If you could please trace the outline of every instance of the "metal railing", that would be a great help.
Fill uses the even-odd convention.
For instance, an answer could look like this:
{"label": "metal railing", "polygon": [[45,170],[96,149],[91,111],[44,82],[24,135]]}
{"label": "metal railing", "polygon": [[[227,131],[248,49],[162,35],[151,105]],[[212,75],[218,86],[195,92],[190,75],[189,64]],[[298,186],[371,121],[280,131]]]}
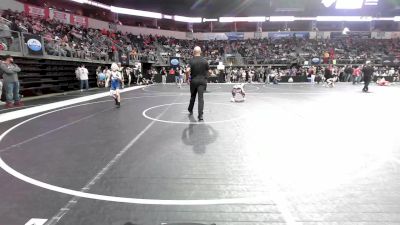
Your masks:
{"label": "metal railing", "polygon": [[17,52],[15,53],[22,52],[21,38],[21,34],[18,32],[0,28],[0,46],[3,51],[12,52]]}
{"label": "metal railing", "polygon": [[[107,52],[101,51],[99,48],[91,46],[87,46],[88,49],[75,49],[69,45],[70,43],[65,44],[60,40],[45,38],[42,36],[38,35],[38,40],[41,44],[41,54],[35,55],[35,57],[56,59],[79,61],[85,60],[86,61],[95,61],[99,62],[104,63],[110,62],[110,58]],[[28,47],[25,41],[28,37],[26,36],[33,35],[29,33],[13,31],[8,29],[4,27],[0,27],[0,49],[2,54],[10,54],[16,56],[25,56],[27,57],[34,56],[29,53]],[[119,58],[113,55],[112,59],[117,59]]]}
{"label": "metal railing", "polygon": [[[75,49],[62,43],[61,40],[51,39],[40,36],[40,42],[42,45],[42,52],[41,56],[34,56],[56,59],[79,61],[85,60],[90,61],[96,61],[102,63],[109,63],[112,61],[118,61],[119,58],[118,51],[114,52],[112,55],[94,46],[88,46],[88,49]],[[30,56],[28,47],[25,42],[27,35],[33,35],[28,33],[13,31],[9,29],[6,24],[2,27],[0,27],[0,46],[1,54],[11,54],[17,56]],[[290,57],[284,58],[265,58],[243,57],[239,54],[228,54],[223,57],[224,64],[228,66],[236,66],[255,65],[255,66],[271,64],[282,65],[288,65],[293,63],[297,63],[301,65],[306,61],[312,62],[313,56],[305,56],[294,58]],[[139,61],[145,61],[158,62],[159,65],[168,65],[168,56],[165,57],[160,55],[160,51],[164,48],[157,43],[156,42],[157,51],[152,54],[147,54],[139,52],[136,56],[131,56],[128,52],[127,55],[132,63]],[[365,59],[352,58],[344,59],[337,58],[335,63],[340,65],[347,64],[365,64]],[[384,64],[384,60],[381,58],[375,58],[373,57],[369,59],[375,64]],[[188,59],[181,58],[185,63]]]}
{"label": "metal railing", "polygon": [[265,65],[269,64],[282,65],[287,65],[292,63],[295,59],[289,58],[263,58],[247,57],[243,57],[243,64],[246,65]]}
{"label": "metal railing", "polygon": [[78,59],[95,60],[109,62],[110,58],[107,52],[103,51],[96,47],[91,46],[86,49],[76,48],[69,46],[69,43],[64,43],[60,41],[62,40],[56,39],[50,39],[42,37],[42,43],[44,43],[44,47],[43,49],[45,54],[44,55],[60,57],[65,58],[73,58]]}

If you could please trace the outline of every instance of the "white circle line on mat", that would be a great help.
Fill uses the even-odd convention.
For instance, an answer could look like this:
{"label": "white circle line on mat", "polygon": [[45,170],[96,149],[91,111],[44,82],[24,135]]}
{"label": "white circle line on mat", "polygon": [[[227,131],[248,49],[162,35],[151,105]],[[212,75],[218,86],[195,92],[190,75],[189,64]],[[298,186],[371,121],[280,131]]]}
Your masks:
{"label": "white circle line on mat", "polygon": [[[150,199],[144,199],[112,196],[89,193],[84,192],[61,187],[43,182],[32,178],[25,175],[17,171],[4,162],[4,161],[0,156],[0,167],[5,171],[11,175],[25,182],[44,189],[60,193],[84,198],[89,199],[132,204],[155,205],[210,205],[233,204],[246,204],[259,202],[263,200],[267,200],[271,198],[264,196],[259,196],[247,198],[233,198],[219,199],[197,200],[172,200]],[[82,106],[100,103],[108,102],[111,100],[105,100],[101,101],[93,102],[76,105],[71,106],[47,112],[25,120],[15,125],[4,132],[0,136],[0,143],[4,138],[5,136],[17,128],[31,121],[50,114],[61,111]]]}
{"label": "white circle line on mat", "polygon": [[[158,108],[168,106],[177,105],[188,104],[186,103],[171,103],[167,104],[157,105],[149,108],[143,111],[142,116],[150,120],[163,123],[176,124],[213,124],[230,122],[242,119],[243,118],[247,115],[245,114],[244,114],[240,116],[229,119],[214,121],[206,121],[206,120],[201,122],[195,121],[178,121],[164,120],[155,118],[148,115],[148,111]],[[212,104],[229,106],[233,106],[234,103],[230,104],[220,103],[206,103],[208,104]]]}
{"label": "white circle line on mat", "polygon": [[[151,87],[162,87],[164,86],[158,85],[150,85],[152,86],[147,86],[142,88],[142,89],[144,92],[155,93],[173,93],[175,92],[166,91],[160,90],[162,91],[152,90],[151,91]],[[174,84],[168,84],[164,87],[171,86],[172,87],[168,90],[177,90],[175,91],[183,90],[188,91],[189,94],[190,87],[185,85],[180,88]],[[223,88],[221,86],[213,85],[209,85],[209,83],[207,88],[209,92],[210,91],[215,91]],[[211,87],[212,87],[211,90],[209,89],[208,88]]]}

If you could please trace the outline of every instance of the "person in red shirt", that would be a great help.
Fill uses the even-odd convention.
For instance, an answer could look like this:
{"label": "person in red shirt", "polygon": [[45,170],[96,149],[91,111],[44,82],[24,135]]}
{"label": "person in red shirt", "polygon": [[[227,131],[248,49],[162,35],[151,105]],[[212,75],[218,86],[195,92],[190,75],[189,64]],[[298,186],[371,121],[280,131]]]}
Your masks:
{"label": "person in red shirt", "polygon": [[358,67],[354,69],[353,72],[353,85],[360,82],[361,72],[361,71],[360,67]]}
{"label": "person in red shirt", "polygon": [[174,68],[172,68],[169,70],[169,74],[172,76],[175,76],[175,72]]}
{"label": "person in red shirt", "polygon": [[308,72],[311,79],[311,83],[314,84],[315,84],[315,76],[316,78],[315,72],[315,68],[314,67],[310,67]]}

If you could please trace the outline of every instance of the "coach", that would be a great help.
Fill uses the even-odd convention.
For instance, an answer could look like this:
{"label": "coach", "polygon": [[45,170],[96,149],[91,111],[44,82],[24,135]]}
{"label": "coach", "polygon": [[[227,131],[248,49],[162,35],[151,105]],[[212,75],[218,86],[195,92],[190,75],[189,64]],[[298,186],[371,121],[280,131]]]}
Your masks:
{"label": "coach", "polygon": [[193,113],[193,109],[196,97],[198,93],[198,117],[199,121],[203,121],[203,116],[204,100],[203,96],[207,85],[207,79],[208,75],[211,71],[208,63],[205,59],[201,57],[201,47],[195,46],[193,53],[194,57],[190,61],[186,72],[187,80],[190,84],[190,88],[191,96],[190,103],[188,109],[191,116]]}

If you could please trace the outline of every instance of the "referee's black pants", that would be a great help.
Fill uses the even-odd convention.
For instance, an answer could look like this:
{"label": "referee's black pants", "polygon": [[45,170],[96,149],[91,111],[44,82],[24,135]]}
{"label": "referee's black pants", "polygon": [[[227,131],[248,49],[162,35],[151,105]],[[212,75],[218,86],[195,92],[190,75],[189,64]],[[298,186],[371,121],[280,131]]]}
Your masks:
{"label": "referee's black pants", "polygon": [[190,86],[191,97],[190,102],[188,109],[191,113],[193,110],[196,98],[197,93],[198,95],[198,115],[201,116],[203,115],[204,103],[204,93],[206,89],[207,83],[208,82],[204,79],[199,80],[195,79],[191,81]]}
{"label": "referee's black pants", "polygon": [[364,76],[364,86],[363,90],[362,88],[363,92],[368,92],[369,88],[368,90],[368,87],[372,79],[370,76]]}

